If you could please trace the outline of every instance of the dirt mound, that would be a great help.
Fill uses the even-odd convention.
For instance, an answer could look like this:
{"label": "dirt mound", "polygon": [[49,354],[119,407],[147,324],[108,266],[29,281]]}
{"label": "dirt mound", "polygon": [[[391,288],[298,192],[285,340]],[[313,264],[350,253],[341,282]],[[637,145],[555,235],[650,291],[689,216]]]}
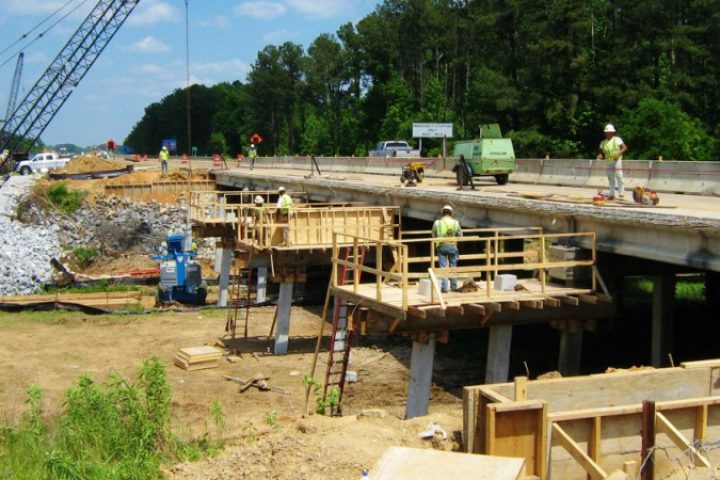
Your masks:
{"label": "dirt mound", "polygon": [[99,172],[117,170],[125,168],[124,164],[120,162],[107,160],[101,158],[95,155],[83,155],[75,158],[68,162],[64,168],[58,170],[58,173],[76,174],[80,173]]}

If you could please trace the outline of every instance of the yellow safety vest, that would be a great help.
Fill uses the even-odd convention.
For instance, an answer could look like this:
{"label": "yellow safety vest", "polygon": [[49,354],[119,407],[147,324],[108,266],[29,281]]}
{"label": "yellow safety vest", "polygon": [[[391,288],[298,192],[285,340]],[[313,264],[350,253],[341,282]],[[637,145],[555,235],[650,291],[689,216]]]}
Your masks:
{"label": "yellow safety vest", "polygon": [[290,213],[293,205],[293,201],[291,197],[286,193],[280,197],[281,202],[280,205],[280,212],[284,215],[286,215]]}
{"label": "yellow safety vest", "polygon": [[[460,231],[460,226],[458,221],[448,216],[444,216],[436,222],[436,230],[435,228],[436,237],[440,238],[455,237],[459,235]],[[436,242],[436,245],[447,244],[455,244],[456,242],[446,242]]]}
{"label": "yellow safety vest", "polygon": [[603,140],[601,143],[600,148],[605,158],[606,162],[611,163],[615,161],[614,155],[616,155],[621,149],[621,144],[617,136],[613,136],[610,140]]}

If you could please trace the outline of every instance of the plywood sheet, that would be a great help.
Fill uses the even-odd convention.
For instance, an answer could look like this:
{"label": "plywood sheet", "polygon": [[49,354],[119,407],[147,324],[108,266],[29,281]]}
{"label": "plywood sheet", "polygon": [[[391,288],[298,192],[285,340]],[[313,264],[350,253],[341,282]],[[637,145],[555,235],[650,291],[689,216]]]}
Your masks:
{"label": "plywood sheet", "polygon": [[449,452],[426,449],[417,449],[402,447],[390,447],[370,472],[370,477],[374,480],[414,480],[418,479],[435,480],[461,479],[466,480],[518,480],[523,472],[525,460],[521,458],[500,457]]}

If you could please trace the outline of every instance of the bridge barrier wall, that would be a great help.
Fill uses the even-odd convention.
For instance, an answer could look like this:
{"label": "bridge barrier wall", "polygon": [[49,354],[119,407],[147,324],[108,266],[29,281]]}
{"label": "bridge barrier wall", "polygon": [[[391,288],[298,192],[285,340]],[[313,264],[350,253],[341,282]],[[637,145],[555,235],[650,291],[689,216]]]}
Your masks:
{"label": "bridge barrier wall", "polygon": [[671,161],[655,161],[651,168],[647,185],[648,188],[660,191],[720,195],[720,162],[695,162],[685,161],[679,162]]}
{"label": "bridge barrier wall", "polygon": [[[712,195],[720,195],[720,162],[662,161],[640,160],[623,160],[623,166],[626,190],[630,191],[637,185],[663,192],[676,192]],[[517,169],[510,176],[510,182],[572,186],[594,188],[607,188],[608,182],[606,171],[606,163],[602,160],[580,159],[517,159]],[[426,176],[446,178],[455,178],[452,169],[454,162],[452,158],[366,157],[315,157],[322,173],[340,173],[398,175],[398,180],[403,165],[418,161],[425,165]],[[257,157],[256,167],[281,169],[286,168],[311,171],[311,160],[309,156],[301,157],[282,156],[284,157]],[[247,158],[243,166],[250,166]]]}

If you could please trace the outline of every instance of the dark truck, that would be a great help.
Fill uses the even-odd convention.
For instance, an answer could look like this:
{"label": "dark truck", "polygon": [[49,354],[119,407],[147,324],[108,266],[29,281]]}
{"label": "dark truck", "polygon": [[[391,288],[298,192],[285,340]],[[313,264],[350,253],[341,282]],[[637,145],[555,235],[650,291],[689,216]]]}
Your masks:
{"label": "dark truck", "polygon": [[[469,184],[470,176],[494,176],[497,184],[502,185],[506,184],[510,175],[517,165],[511,139],[503,138],[498,124],[488,124],[481,127],[481,138],[473,140],[455,142],[453,156],[455,164],[452,171],[456,173],[457,182],[460,186]],[[461,155],[465,160],[468,171],[464,171],[461,164]]]}

